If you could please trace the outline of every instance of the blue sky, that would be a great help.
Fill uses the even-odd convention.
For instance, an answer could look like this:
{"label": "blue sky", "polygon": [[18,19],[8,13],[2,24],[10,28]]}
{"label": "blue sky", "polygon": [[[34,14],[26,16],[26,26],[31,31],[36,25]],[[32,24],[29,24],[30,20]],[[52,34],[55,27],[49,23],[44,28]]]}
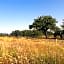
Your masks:
{"label": "blue sky", "polygon": [[50,15],[55,18],[59,21],[58,26],[62,21],[62,20],[64,17],[64,0],[0,0],[0,32],[5,33],[9,33],[14,30],[18,30],[16,29],[21,30],[23,30],[28,29],[28,25],[31,24],[32,24],[34,18],[36,18],[41,15]]}

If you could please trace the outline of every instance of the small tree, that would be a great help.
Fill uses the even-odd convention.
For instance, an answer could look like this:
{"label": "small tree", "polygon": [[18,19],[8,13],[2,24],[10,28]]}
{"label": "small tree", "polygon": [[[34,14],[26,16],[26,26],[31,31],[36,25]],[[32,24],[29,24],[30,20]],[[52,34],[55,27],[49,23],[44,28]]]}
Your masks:
{"label": "small tree", "polygon": [[21,36],[21,32],[18,30],[14,30],[16,31],[11,31],[13,32],[9,35],[13,36],[17,36],[15,37]]}
{"label": "small tree", "polygon": [[29,25],[29,28],[32,29],[32,28],[36,30],[41,30],[44,34],[46,37],[47,39],[47,33],[48,29],[52,29],[52,31],[54,27],[55,28],[57,22],[55,18],[52,18],[52,16],[41,16],[36,19],[34,19],[34,21],[32,25]]}

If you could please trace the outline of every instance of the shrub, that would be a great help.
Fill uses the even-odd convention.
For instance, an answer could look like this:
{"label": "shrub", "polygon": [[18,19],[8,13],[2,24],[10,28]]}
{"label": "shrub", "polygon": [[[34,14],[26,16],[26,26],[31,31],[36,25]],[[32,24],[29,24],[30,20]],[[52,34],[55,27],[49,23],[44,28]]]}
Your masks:
{"label": "shrub", "polygon": [[17,30],[13,31],[11,31],[13,32],[9,35],[17,37],[21,36],[32,37],[37,37],[42,35],[42,32],[41,31],[33,30],[26,30],[22,31]]}
{"label": "shrub", "polygon": [[15,37],[21,36],[21,32],[18,30],[14,30],[16,31],[11,31],[13,32],[9,35],[13,36],[17,36]]}
{"label": "shrub", "polygon": [[0,33],[0,36],[10,36],[6,33]]}
{"label": "shrub", "polygon": [[37,37],[42,35],[42,32],[41,31],[33,30],[23,30],[25,31],[21,31],[21,36],[33,37]]}

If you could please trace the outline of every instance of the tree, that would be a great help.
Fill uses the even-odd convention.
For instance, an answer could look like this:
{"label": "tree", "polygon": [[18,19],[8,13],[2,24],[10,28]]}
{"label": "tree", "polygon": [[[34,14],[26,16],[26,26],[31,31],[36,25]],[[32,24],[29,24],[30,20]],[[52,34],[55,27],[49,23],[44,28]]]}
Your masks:
{"label": "tree", "polygon": [[15,37],[21,36],[21,32],[18,30],[14,30],[16,31],[11,31],[13,32],[9,35],[13,36],[17,36]]}
{"label": "tree", "polygon": [[29,25],[29,29],[33,29],[32,28],[36,30],[41,30],[44,34],[46,37],[47,39],[47,33],[48,29],[54,30],[55,27],[57,22],[55,18],[52,18],[52,16],[41,16],[36,19],[34,19],[34,21],[32,25]]}

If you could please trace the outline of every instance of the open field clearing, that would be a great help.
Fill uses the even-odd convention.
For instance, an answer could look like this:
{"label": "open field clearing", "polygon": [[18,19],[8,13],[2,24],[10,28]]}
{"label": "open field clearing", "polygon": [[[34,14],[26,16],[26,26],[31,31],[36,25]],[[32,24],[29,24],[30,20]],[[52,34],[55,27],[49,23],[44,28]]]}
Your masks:
{"label": "open field clearing", "polygon": [[23,38],[8,37],[0,37],[0,64],[64,64],[64,41],[63,40],[51,39],[43,39],[29,38],[25,38],[21,37]]}

